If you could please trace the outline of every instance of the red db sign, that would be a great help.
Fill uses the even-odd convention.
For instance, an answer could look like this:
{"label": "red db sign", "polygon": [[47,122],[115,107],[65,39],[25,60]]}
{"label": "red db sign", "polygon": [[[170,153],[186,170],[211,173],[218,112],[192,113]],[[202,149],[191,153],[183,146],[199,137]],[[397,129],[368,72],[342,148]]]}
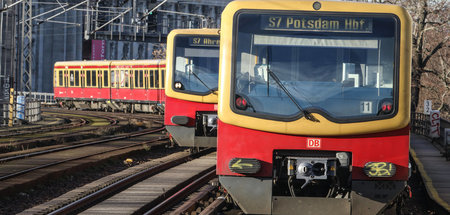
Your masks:
{"label": "red db sign", "polygon": [[307,148],[310,148],[317,149],[321,148],[321,139],[312,138],[308,138],[307,141]]}

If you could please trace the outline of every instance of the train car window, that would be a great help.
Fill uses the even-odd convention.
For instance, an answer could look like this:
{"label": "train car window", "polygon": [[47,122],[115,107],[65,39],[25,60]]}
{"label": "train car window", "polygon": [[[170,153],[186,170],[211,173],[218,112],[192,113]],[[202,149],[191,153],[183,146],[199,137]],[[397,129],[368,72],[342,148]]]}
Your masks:
{"label": "train car window", "polygon": [[75,81],[74,72],[72,69],[70,72],[70,77],[69,75],[70,81],[70,85],[68,86],[73,87],[75,85]]}
{"label": "train car window", "polygon": [[63,72],[64,71],[60,70],[58,72],[58,86],[63,86]]}
{"label": "train car window", "polygon": [[109,79],[108,74],[108,70],[104,70],[103,73],[103,86],[105,87],[109,87],[108,81]]}
{"label": "train car window", "polygon": [[86,87],[86,81],[85,72],[84,71],[80,71],[81,86],[82,87]]}
{"label": "train car window", "polygon": [[79,79],[80,75],[78,70],[76,70],[75,73],[75,86],[79,86],[78,87],[80,86]]}
{"label": "train car window", "polygon": [[155,71],[154,70],[150,70],[150,84],[149,88],[154,88],[155,87],[154,84],[154,73]]}
{"label": "train car window", "polygon": [[135,83],[134,78],[135,80],[134,70],[130,70],[129,73],[130,71],[129,75],[130,81],[129,85],[130,83],[130,87],[132,90],[135,86],[134,87]]}
{"label": "train car window", "polygon": [[96,75],[97,71],[93,70],[92,72],[91,70],[91,75],[92,79],[91,77],[92,82],[92,86],[95,87],[96,87],[97,83],[96,85]]}
{"label": "train car window", "polygon": [[88,70],[85,72],[86,76],[86,85],[87,87],[91,87],[92,86],[91,83],[91,72],[92,71]]}
{"label": "train car window", "polygon": [[120,87],[127,88],[129,87],[129,77],[128,70],[120,70]]}
{"label": "train car window", "polygon": [[145,89],[148,89],[149,87],[149,85],[148,80],[149,82],[148,75],[149,77],[148,73],[148,70],[145,70],[144,73],[144,85]]}
{"label": "train car window", "polygon": [[155,72],[155,88],[159,88],[159,80],[160,82],[159,76],[159,72],[162,70],[158,70],[156,71]]}
{"label": "train car window", "polygon": [[166,87],[165,86],[165,69],[163,69],[161,73],[162,79],[161,77],[162,83],[161,81],[162,85],[162,88]]}
{"label": "train car window", "polygon": [[144,86],[143,77],[144,79],[143,70],[139,70],[139,74],[138,72],[139,76],[139,77],[138,81],[139,79],[138,83],[140,88],[143,88]]}
{"label": "train car window", "polygon": [[116,86],[115,81],[115,72],[113,69],[111,72],[111,79],[110,84],[111,82],[111,87],[115,87]]}

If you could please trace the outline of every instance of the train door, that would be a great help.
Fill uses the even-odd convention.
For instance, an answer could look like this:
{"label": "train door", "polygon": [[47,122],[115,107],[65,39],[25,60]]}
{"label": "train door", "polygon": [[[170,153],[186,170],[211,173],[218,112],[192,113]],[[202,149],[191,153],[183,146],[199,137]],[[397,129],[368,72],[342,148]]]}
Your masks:
{"label": "train door", "polygon": [[96,70],[95,73],[96,73],[97,83],[96,82],[97,86],[97,90],[95,91],[97,91],[96,95],[97,93],[97,98],[105,98],[102,95],[102,71],[100,70]]}
{"label": "train door", "polygon": [[160,70],[161,76],[160,87],[161,89],[159,91],[161,100],[160,98],[159,102],[160,100],[160,103],[165,103],[165,91],[164,93],[165,85],[164,87],[165,81],[165,68],[161,68]]}

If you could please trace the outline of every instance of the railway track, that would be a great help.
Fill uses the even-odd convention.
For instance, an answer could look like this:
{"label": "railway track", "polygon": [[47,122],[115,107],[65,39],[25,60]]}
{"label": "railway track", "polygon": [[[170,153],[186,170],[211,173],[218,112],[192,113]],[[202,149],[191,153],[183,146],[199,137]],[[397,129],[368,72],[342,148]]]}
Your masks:
{"label": "railway track", "polygon": [[[114,213],[127,214],[161,214],[166,211],[170,211],[173,206],[190,194],[198,190],[202,187],[201,191],[202,195],[206,195],[217,189],[217,182],[212,185],[205,185],[212,179],[216,177],[215,172],[215,152],[211,153],[210,150],[200,152],[196,154],[191,154],[187,151],[172,154],[163,158],[151,161],[129,169],[125,171],[99,180],[78,189],[65,194],[53,200],[20,213],[23,214],[34,214],[38,213],[45,214],[111,214],[114,210]],[[210,206],[210,211],[216,203]],[[198,201],[204,198],[198,197]],[[194,202],[190,200],[190,205]]]}
{"label": "railway track", "polygon": [[111,157],[122,155],[127,153],[167,142],[167,138],[162,132],[164,128],[156,128],[143,131],[99,141],[41,151],[10,157],[1,158],[2,163],[0,166],[0,193],[6,193],[11,192],[38,182],[46,178],[52,177],[67,171],[72,170],[91,165],[95,163]]}
{"label": "railway track", "polygon": [[[27,151],[35,151],[30,149],[42,147],[52,148],[52,145],[63,144],[69,144],[73,141],[78,141],[85,139],[100,138],[105,135],[110,135],[119,132],[126,132],[136,130],[141,127],[162,127],[161,116],[150,115],[146,116],[127,114],[115,114],[98,112],[72,111],[53,109],[47,109],[43,112],[47,115],[58,117],[64,121],[69,121],[73,122],[69,124],[51,123],[47,123],[48,126],[44,128],[37,126],[27,132],[10,132],[14,134],[6,138],[0,138],[0,152],[6,153],[15,152],[6,155],[0,153],[0,157],[10,156],[27,153]],[[13,128],[13,130],[21,129],[20,128]],[[27,127],[21,128],[26,130]],[[142,121],[146,121],[144,124]]]}

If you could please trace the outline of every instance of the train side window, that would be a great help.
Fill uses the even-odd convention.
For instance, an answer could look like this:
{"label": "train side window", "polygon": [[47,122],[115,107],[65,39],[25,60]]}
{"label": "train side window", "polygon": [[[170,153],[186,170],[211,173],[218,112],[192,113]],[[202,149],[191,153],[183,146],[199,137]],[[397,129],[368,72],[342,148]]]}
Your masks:
{"label": "train side window", "polygon": [[58,72],[58,86],[63,86],[63,72],[64,71],[60,70]]}
{"label": "train side window", "polygon": [[88,70],[84,73],[86,73],[86,85],[87,87],[91,87],[91,72],[92,71]]}
{"label": "train side window", "polygon": [[116,86],[115,83],[115,72],[113,69],[111,72],[111,79],[110,84],[111,82],[111,87],[115,87]]}
{"label": "train side window", "polygon": [[140,87],[139,82],[139,72],[138,70],[134,70],[133,72],[134,86],[135,88],[139,88]]}
{"label": "train side window", "polygon": [[103,86],[105,87],[109,87],[108,80],[109,76],[108,75],[108,70],[104,70],[103,73]]}
{"label": "train side window", "polygon": [[75,83],[74,71],[72,69],[70,72],[70,77],[69,75],[70,81],[70,85],[68,86],[73,87]]}
{"label": "train side window", "polygon": [[164,88],[165,84],[165,69],[162,69],[161,72],[161,88]]}
{"label": "train side window", "polygon": [[128,70],[120,70],[120,87],[128,88],[129,86],[129,79]]}
{"label": "train side window", "polygon": [[143,80],[144,76],[143,72],[144,74],[143,70],[139,70],[138,75],[139,76],[138,79],[138,83],[140,88],[143,88],[144,86],[144,82]]}
{"label": "train side window", "polygon": [[97,84],[96,83],[97,78],[96,77],[97,72],[98,71],[94,70],[92,72],[91,70],[91,75],[92,79],[91,77],[92,82],[92,86],[95,87],[96,87]]}
{"label": "train side window", "polygon": [[134,78],[135,80],[134,70],[129,70],[129,78],[130,82],[129,84],[131,89],[133,89],[135,87],[134,84],[135,83]]}
{"label": "train side window", "polygon": [[160,82],[159,76],[159,72],[162,70],[156,70],[155,73],[155,88],[159,88],[159,80]]}
{"label": "train side window", "polygon": [[145,89],[148,89],[149,88],[148,79],[149,81],[148,76],[148,70],[145,70],[144,73],[144,85]]}
{"label": "train side window", "polygon": [[149,88],[154,88],[154,73],[155,71],[154,70],[150,70],[150,84]]}
{"label": "train side window", "polygon": [[75,86],[79,87],[80,85],[79,81],[80,77],[79,71],[77,69],[75,72]]}
{"label": "train side window", "polygon": [[82,87],[86,87],[86,82],[85,71],[81,70],[80,72],[81,86]]}

